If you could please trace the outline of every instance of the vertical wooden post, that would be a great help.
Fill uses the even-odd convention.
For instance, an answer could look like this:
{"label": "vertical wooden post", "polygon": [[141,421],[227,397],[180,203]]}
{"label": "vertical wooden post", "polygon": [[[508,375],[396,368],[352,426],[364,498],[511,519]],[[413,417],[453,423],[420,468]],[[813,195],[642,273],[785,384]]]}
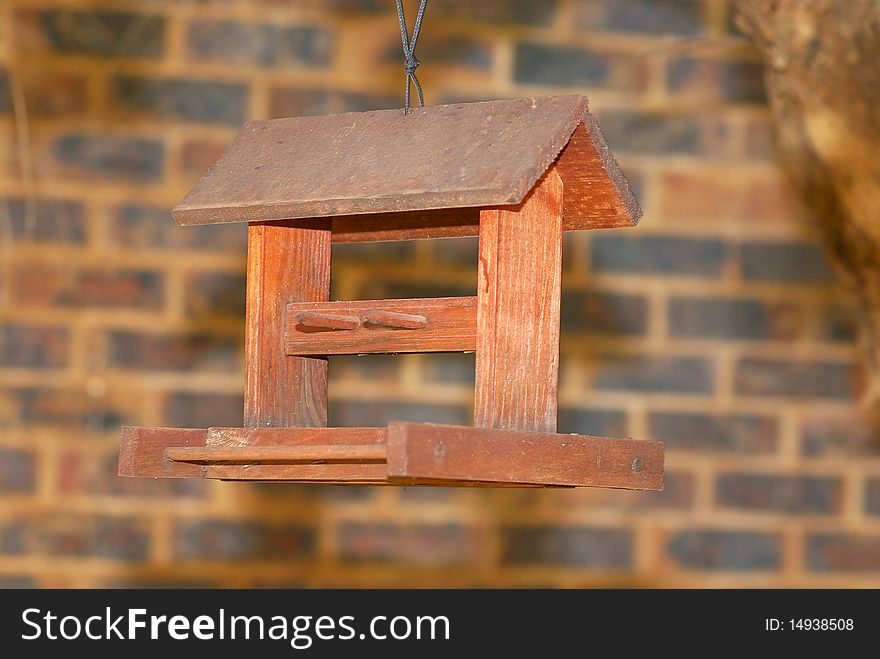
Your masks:
{"label": "vertical wooden post", "polygon": [[246,357],[246,377],[244,427],[283,427],[290,426],[315,427],[327,425],[327,358],[286,356],[283,341],[286,304],[292,302],[328,301],[329,297],[331,236],[330,223],[330,219],[310,221],[251,223],[248,230]]}
{"label": "vertical wooden post", "polygon": [[516,210],[494,209],[480,211],[475,406],[475,425],[479,427],[513,430],[555,432],[557,412],[562,242],[562,180],[552,167]]}

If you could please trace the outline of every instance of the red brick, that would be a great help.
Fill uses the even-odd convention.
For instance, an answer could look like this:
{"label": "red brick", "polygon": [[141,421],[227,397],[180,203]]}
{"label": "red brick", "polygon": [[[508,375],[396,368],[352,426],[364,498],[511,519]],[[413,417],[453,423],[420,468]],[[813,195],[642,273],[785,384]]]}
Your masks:
{"label": "red brick", "polygon": [[226,142],[201,140],[186,140],[181,147],[180,165],[181,171],[185,174],[200,178],[223,153],[228,145]]}
{"label": "red brick", "polygon": [[747,177],[743,175],[723,175],[712,173],[677,173],[667,172],[661,177],[661,211],[669,219],[696,221],[716,221],[723,218],[762,223],[769,221],[783,222],[790,220],[802,211],[790,185],[780,176]]}
{"label": "red brick", "polygon": [[304,525],[292,523],[274,524],[245,521],[198,520],[177,522],[174,531],[174,554],[177,561],[200,560],[217,560],[234,561],[263,560],[290,561],[310,558],[314,552],[316,537],[314,529]]}
{"label": "red brick", "polygon": [[143,309],[154,310],[161,308],[164,298],[164,275],[154,270],[115,269],[99,267],[81,267],[33,262],[17,267],[13,281],[13,297],[19,304],[30,307],[46,307],[79,308],[86,307]]}
{"label": "red brick", "polygon": [[339,554],[343,560],[355,562],[389,562],[425,565],[468,565],[478,560],[483,549],[479,534],[476,530],[457,523],[441,524],[427,524],[421,523],[409,525],[378,523],[345,522],[337,529]]}

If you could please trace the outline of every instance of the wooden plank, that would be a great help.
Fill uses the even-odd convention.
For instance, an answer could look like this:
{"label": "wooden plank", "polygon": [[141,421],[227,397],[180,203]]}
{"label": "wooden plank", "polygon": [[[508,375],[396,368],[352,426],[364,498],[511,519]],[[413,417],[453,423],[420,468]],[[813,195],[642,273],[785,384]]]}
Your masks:
{"label": "wooden plank", "polygon": [[[291,303],[287,305],[284,340],[285,353],[292,355],[319,355],[455,351],[474,351],[476,344],[477,297],[397,299],[387,300],[345,301],[313,303]],[[349,330],[321,330],[299,324],[296,319],[298,314],[315,311],[364,319],[370,311],[378,311],[423,316],[428,320],[425,329],[403,329],[363,322],[358,328]]]}
{"label": "wooden plank", "polygon": [[565,193],[563,203],[563,230],[584,230],[631,227],[637,225],[642,212],[593,115],[586,113],[583,121],[576,129],[554,165],[563,182]]}
{"label": "wooden plank", "polygon": [[482,211],[478,264],[475,426],[513,430],[554,432],[556,428],[558,381],[562,237],[561,225],[562,181],[554,170],[550,170],[518,210],[493,209]]}
{"label": "wooden plank", "polygon": [[174,463],[165,459],[165,450],[171,447],[205,447],[207,433],[204,429],[156,428],[122,427],[121,432],[121,440],[118,467],[118,475],[122,477],[141,477],[188,478],[205,476],[205,466],[196,464]]}
{"label": "wooden plank", "polygon": [[429,238],[432,222],[449,235],[463,235],[461,224],[420,214],[425,211],[519,204],[559,155],[580,123],[585,125],[599,157],[562,169],[588,183],[571,189],[586,196],[584,203],[571,203],[576,215],[568,220],[590,226],[623,226],[637,223],[639,211],[629,190],[616,176],[619,171],[589,115],[586,97],[569,95],[416,108],[406,117],[401,109],[261,121],[246,123],[228,150],[172,212],[177,223],[185,225],[324,217],[335,217],[333,231],[344,240],[386,240],[404,229],[385,225],[383,221],[340,218],[376,214],[413,213],[413,228]]}
{"label": "wooden plank", "polygon": [[258,223],[249,226],[247,279],[246,375],[244,425],[250,427],[327,426],[327,359],[285,355],[283,347],[285,305],[291,302],[328,300],[330,284],[330,231],[328,221],[317,220],[292,226],[284,222]]}
{"label": "wooden plank", "polygon": [[[321,445],[344,445],[349,446],[384,447],[386,443],[387,428],[317,428],[210,428],[207,433],[206,446],[217,448],[256,447],[297,447]],[[385,462],[377,464],[330,464],[318,465],[298,464],[276,465],[269,464],[239,465],[210,465],[205,468],[205,477],[216,479],[347,483],[352,482],[384,482],[387,478]]]}
{"label": "wooden plank", "polygon": [[388,473],[390,479],[430,479],[454,481],[488,481],[558,485],[603,487],[646,490],[662,490],[664,451],[662,442],[546,433],[502,431],[458,426],[405,423],[390,423],[388,431]]}
{"label": "wooden plank", "polygon": [[341,462],[386,462],[386,450],[384,446],[356,445],[313,445],[306,446],[206,447],[168,447],[165,452],[166,459],[176,462],[205,463],[229,462],[250,463],[287,463],[310,462],[318,463]]}

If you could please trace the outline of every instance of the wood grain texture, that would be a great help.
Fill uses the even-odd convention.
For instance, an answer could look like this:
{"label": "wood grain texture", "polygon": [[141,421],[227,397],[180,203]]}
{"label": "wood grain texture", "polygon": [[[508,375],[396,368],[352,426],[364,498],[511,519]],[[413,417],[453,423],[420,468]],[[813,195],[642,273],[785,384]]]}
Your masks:
{"label": "wood grain texture", "polygon": [[[392,422],[388,428],[217,428],[206,429],[150,428],[124,428],[119,470],[120,477],[194,477],[229,480],[471,487],[567,487],[580,485],[639,489],[662,489],[663,445],[657,442],[546,433],[500,431],[459,426]],[[344,450],[350,456],[357,450],[359,462],[332,462],[336,448]],[[200,463],[172,461],[166,457],[166,450],[171,457],[198,459]],[[319,464],[302,463],[315,457],[306,451],[320,451]],[[242,456],[242,452],[252,452],[250,458]],[[220,459],[226,462],[202,463]]]}
{"label": "wood grain texture", "polygon": [[605,487],[644,490],[663,490],[664,453],[663,444],[659,442],[548,433],[516,432],[428,424],[390,423],[388,430],[388,471],[390,479],[433,479],[439,481],[490,481],[531,484]]}
{"label": "wood grain texture", "polygon": [[386,462],[386,448],[380,445],[340,445],[280,446],[208,447],[168,447],[165,452],[166,459],[176,462],[205,463],[231,462],[240,463],[293,463],[297,462],[318,463],[343,462]]}
{"label": "wood grain texture", "polygon": [[170,462],[165,458],[165,450],[170,447],[205,447],[207,433],[204,429],[156,428],[122,427],[121,432],[121,440],[118,467],[118,475],[122,477],[145,477],[182,478],[205,477],[205,467],[197,464],[178,464]]}
{"label": "wood grain texture", "polygon": [[[401,109],[251,122],[245,125],[227,151],[171,213],[180,225],[333,217],[333,231],[339,240],[379,240],[472,234],[477,225],[474,210],[431,217],[438,211],[519,204],[567,145],[579,124],[584,127],[577,139],[591,142],[574,150],[561,169],[564,178],[572,176],[572,195],[584,194],[584,199],[570,199],[572,227],[632,226],[641,214],[591,115],[585,96],[568,95],[415,108],[407,117]],[[369,215],[402,213],[393,226],[384,219],[370,219]]]}
{"label": "wood grain texture", "polygon": [[284,310],[289,302],[328,300],[330,284],[330,231],[328,221],[316,220],[307,225],[290,226],[285,223],[256,223],[249,226],[248,239],[246,344],[245,349],[246,375],[244,425],[250,427],[327,426],[327,359],[285,355],[283,346],[284,324]]}
{"label": "wood grain texture", "polygon": [[511,430],[554,432],[556,428],[558,385],[560,306],[562,249],[561,217],[563,188],[561,178],[551,169],[517,210],[492,209],[481,212],[478,270],[475,411],[475,426]]}
{"label": "wood grain texture", "polygon": [[[476,344],[477,297],[459,297],[389,300],[341,301],[314,303],[292,303],[287,306],[284,342],[284,350],[290,355],[320,355],[456,351],[474,351]],[[370,311],[380,311],[422,316],[427,317],[427,326],[423,329],[409,329],[395,328],[364,322],[358,328],[349,330],[318,330],[299,324],[296,319],[300,313],[316,311],[365,319]]]}

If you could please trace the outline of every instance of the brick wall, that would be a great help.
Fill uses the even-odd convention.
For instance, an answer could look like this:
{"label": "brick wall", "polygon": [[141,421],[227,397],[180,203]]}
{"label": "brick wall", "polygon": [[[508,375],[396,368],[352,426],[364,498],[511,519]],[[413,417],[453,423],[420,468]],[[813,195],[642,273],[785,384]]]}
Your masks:
{"label": "brick wall", "polygon": [[[78,586],[129,585],[291,586],[394,585],[880,586],[880,431],[857,405],[861,382],[852,313],[822,256],[815,219],[796,201],[778,168],[756,55],[731,27],[727,0],[431,0],[418,53],[429,103],[585,91],[646,212],[639,229],[567,235],[565,246],[560,431],[655,437],[668,445],[666,492],[369,489],[116,479],[116,451],[120,424],[200,426],[241,424],[244,234],[241,225],[177,229],[167,214],[247,119],[397,106],[403,89],[399,37],[391,0],[189,0],[7,0],[0,4],[0,585]],[[337,357],[331,364],[331,420],[335,425],[383,424],[391,418],[470,422],[473,356]],[[452,240],[334,247],[334,297],[346,298],[474,293],[475,241]]]}

